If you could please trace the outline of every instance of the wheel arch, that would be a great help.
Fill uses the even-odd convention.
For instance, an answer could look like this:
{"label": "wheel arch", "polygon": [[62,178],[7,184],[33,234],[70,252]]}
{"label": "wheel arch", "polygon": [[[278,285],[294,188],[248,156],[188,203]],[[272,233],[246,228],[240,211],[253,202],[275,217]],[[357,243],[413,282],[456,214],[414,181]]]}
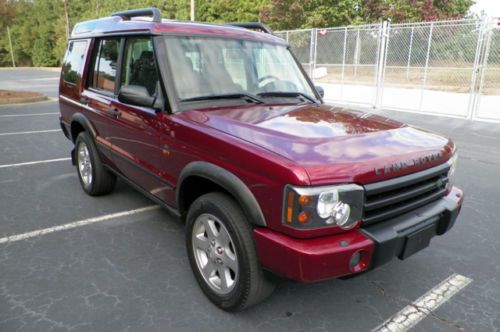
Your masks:
{"label": "wheel arch", "polygon": [[79,133],[83,130],[87,131],[91,136],[94,140],[96,136],[96,131],[92,124],[91,123],[85,115],[81,113],[75,113],[72,118],[70,126],[71,138],[74,143]]}
{"label": "wheel arch", "polygon": [[207,162],[197,161],[189,164],[183,169],[179,178],[176,194],[176,199],[179,211],[183,216],[187,211],[190,204],[195,199],[207,191],[202,189],[200,195],[195,195],[187,196],[185,191],[189,189],[190,179],[198,178],[213,184],[233,197],[238,203],[251,224],[258,226],[265,226],[267,225],[261,209],[256,199],[252,193],[242,180],[232,173],[216,165]]}
{"label": "wheel arch", "polygon": [[[94,141],[96,137],[96,133],[95,129],[91,123],[85,115],[81,113],[75,113],[72,117],[70,125],[70,136],[72,143],[76,143],[77,136],[83,131],[88,132]],[[75,149],[72,149],[71,154],[71,160],[73,165],[76,165],[76,160]]]}

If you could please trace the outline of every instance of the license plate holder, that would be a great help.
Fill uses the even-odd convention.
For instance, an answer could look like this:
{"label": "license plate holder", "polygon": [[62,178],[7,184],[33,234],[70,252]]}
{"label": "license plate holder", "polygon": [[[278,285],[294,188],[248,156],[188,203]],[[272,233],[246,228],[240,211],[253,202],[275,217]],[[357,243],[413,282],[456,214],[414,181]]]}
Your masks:
{"label": "license plate holder", "polygon": [[402,251],[399,257],[402,260],[407,258],[419,251],[425,248],[429,245],[431,238],[436,235],[436,224],[432,223],[424,227],[405,236],[405,243]]}

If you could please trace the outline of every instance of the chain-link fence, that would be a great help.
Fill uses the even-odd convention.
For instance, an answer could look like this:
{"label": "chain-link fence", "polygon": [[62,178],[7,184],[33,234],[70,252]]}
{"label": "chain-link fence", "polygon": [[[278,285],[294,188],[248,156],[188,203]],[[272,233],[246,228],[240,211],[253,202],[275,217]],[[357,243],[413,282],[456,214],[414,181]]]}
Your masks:
{"label": "chain-link fence", "polygon": [[500,120],[500,44],[499,19],[485,19],[415,23],[407,24],[390,24],[386,22],[375,25],[367,25],[336,28],[282,31],[277,34],[288,41],[297,57],[316,83],[325,89],[325,99],[337,102],[362,104],[374,107],[437,114],[443,114],[460,117]]}

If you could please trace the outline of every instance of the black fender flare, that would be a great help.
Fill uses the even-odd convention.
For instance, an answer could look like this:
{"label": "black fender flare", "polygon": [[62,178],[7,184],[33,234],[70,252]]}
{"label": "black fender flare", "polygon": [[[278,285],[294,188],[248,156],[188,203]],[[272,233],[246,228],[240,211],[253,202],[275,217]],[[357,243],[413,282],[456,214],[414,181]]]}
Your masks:
{"label": "black fender flare", "polygon": [[[71,131],[71,125],[76,122],[80,124],[87,132],[89,132],[93,139],[95,139],[97,135],[97,133],[94,127],[88,119],[84,114],[78,112],[73,115],[71,120],[70,129],[70,133]],[[74,142],[77,138],[75,137],[71,137]]]}
{"label": "black fender flare", "polygon": [[202,161],[196,161],[188,164],[181,172],[176,190],[176,200],[180,211],[183,203],[180,195],[185,178],[186,179],[192,176],[196,176],[204,178],[213,182],[223,188],[232,195],[240,205],[250,222],[255,225],[264,227],[267,225],[261,209],[255,197],[246,185],[234,174],[216,165]]}
{"label": "black fender flare", "polygon": [[[97,133],[94,127],[88,119],[84,114],[78,112],[73,115],[71,119],[70,128],[70,135],[72,142],[76,142],[76,137],[73,137],[73,132],[72,127],[74,123],[78,123],[79,124],[89,133],[90,133],[92,139],[95,141]],[[75,166],[76,164],[76,160],[75,149],[72,149],[71,153],[71,160],[73,165]]]}

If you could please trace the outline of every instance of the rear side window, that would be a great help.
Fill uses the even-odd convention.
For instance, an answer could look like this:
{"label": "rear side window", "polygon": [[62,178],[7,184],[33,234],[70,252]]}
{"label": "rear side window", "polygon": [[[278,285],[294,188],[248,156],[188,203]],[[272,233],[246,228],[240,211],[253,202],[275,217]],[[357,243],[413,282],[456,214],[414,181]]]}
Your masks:
{"label": "rear side window", "polygon": [[78,84],[81,79],[84,58],[87,47],[87,41],[71,41],[68,46],[62,67],[63,76],[63,80],[68,83],[74,84]]}
{"label": "rear side window", "polygon": [[93,68],[91,76],[91,82],[90,86],[96,89],[112,92],[114,92],[118,62],[118,58],[120,43],[120,41],[116,39],[103,39],[98,41],[97,50],[93,64]]}
{"label": "rear side window", "polygon": [[155,95],[155,91],[157,86],[158,78],[155,61],[153,47],[151,39],[147,38],[129,38],[126,42],[121,80],[121,86],[128,85],[137,85],[145,87],[151,96]]}

